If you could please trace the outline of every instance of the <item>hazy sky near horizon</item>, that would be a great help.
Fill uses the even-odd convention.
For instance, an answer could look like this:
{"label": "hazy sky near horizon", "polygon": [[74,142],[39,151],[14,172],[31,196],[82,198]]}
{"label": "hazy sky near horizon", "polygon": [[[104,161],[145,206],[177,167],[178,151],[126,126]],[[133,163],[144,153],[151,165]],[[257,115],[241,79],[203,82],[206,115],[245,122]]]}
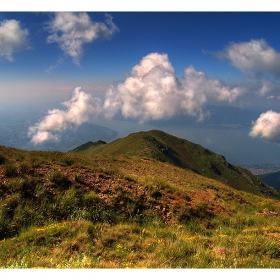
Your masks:
{"label": "hazy sky near horizon", "polygon": [[167,131],[201,144],[236,161],[247,163],[249,158],[257,162],[275,162],[280,154],[280,82],[280,42],[278,38],[280,22],[280,12],[57,12],[0,12],[0,111],[9,114],[16,112],[40,111],[37,122],[31,124],[27,133],[34,146],[46,141],[59,141],[59,136],[70,128],[86,122],[98,123],[116,130],[121,136],[142,129],[163,128]]}

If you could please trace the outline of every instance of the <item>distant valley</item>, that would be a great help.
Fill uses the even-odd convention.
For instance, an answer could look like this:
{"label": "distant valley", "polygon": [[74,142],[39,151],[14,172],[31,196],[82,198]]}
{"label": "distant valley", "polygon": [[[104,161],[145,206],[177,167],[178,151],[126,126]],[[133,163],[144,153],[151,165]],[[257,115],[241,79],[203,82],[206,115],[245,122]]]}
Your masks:
{"label": "distant valley", "polygon": [[259,175],[266,174],[274,172],[280,171],[280,164],[272,164],[266,163],[268,164],[246,164],[240,165],[243,167],[247,169],[254,175]]}

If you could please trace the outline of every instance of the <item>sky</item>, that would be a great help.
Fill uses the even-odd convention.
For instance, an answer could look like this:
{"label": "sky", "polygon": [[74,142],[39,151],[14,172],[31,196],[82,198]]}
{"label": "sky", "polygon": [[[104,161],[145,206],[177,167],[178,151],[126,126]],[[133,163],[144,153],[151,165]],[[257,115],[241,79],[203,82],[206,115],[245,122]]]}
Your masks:
{"label": "sky", "polygon": [[[184,11],[178,12],[163,11],[149,12],[100,10],[95,12],[77,10],[64,12],[38,11],[31,12],[15,11],[0,12],[0,114],[19,114],[21,119],[30,123],[26,133],[34,147],[46,142],[58,142],[61,134],[66,133],[68,129],[90,122],[116,130],[120,138],[139,130],[159,129],[202,145],[217,153],[225,155],[230,162],[238,164],[259,163],[279,163],[280,149],[280,47],[279,35],[280,17],[279,12]],[[37,113],[37,120],[30,122],[30,112]]]}

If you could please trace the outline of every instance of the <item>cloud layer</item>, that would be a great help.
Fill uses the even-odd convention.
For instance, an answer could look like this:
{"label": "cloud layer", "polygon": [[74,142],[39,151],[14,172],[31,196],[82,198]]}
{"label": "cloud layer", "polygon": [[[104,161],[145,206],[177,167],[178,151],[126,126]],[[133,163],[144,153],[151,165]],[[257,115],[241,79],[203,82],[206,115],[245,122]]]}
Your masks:
{"label": "cloud layer", "polygon": [[86,43],[90,43],[99,38],[104,38],[109,39],[114,33],[118,31],[118,27],[114,24],[110,15],[106,14],[105,23],[101,22],[92,22],[91,19],[87,13],[58,12],[60,13],[56,13],[54,18],[49,24],[49,30],[51,34],[47,38],[47,43],[58,43],[63,52],[71,57],[74,63],[78,65],[80,64],[80,61],[83,54],[83,45]]}
{"label": "cloud layer", "polygon": [[65,111],[55,109],[48,111],[48,115],[39,122],[33,126],[29,128],[28,136],[31,137],[31,142],[35,144],[41,143],[45,141],[59,141],[59,133],[64,131],[70,127],[81,124],[88,121],[90,117],[96,114],[100,114],[101,107],[98,99],[93,98],[88,94],[82,91],[80,87],[75,88],[73,96],[71,100],[63,103],[68,109]]}
{"label": "cloud layer", "polygon": [[260,117],[254,122],[250,133],[248,134],[252,137],[259,137],[267,139],[267,140],[279,142],[280,140],[280,113],[275,112],[271,110],[260,115]]}
{"label": "cloud layer", "polygon": [[267,43],[264,39],[254,40],[248,42],[236,43],[232,43],[228,45],[225,49],[217,54],[219,58],[226,58],[230,60],[233,66],[239,69],[244,70],[255,70],[263,72],[267,72],[279,76],[280,74],[280,54],[270,46]]}
{"label": "cloud layer", "polygon": [[68,111],[62,111],[57,109],[49,111],[47,116],[40,122],[29,129],[29,136],[33,138],[31,140],[35,145],[48,140],[59,140],[58,133],[62,132],[72,125],[79,125],[87,121],[94,115],[100,115],[111,118],[120,112],[124,118],[131,118],[143,122],[151,120],[158,120],[171,117],[177,114],[188,114],[202,120],[205,115],[203,108],[206,103],[213,102],[232,102],[245,91],[241,88],[231,88],[224,86],[218,79],[208,79],[204,73],[196,71],[193,66],[186,68],[184,76],[181,80],[177,80],[175,72],[168,58],[167,54],[151,53],[143,58],[140,62],[132,68],[131,74],[124,82],[110,88],[107,93],[104,102],[99,99],[93,98],[88,94],[81,91],[81,88],[76,88],[72,100],[63,104],[68,107]]}
{"label": "cloud layer", "polygon": [[15,52],[19,52],[29,47],[28,37],[29,33],[27,29],[22,29],[20,25],[20,22],[15,20],[8,20],[0,22],[0,57],[2,57],[10,61],[14,61],[14,59],[13,55]]}

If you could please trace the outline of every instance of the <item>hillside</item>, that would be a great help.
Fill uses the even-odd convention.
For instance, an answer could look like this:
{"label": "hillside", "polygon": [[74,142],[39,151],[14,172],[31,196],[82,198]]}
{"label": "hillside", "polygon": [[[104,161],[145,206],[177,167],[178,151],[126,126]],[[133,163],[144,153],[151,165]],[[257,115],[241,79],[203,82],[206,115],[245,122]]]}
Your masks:
{"label": "hillside", "polygon": [[276,190],[268,186],[244,168],[230,164],[226,160],[224,156],[215,153],[199,145],[183,139],[181,139],[161,131],[155,130],[150,131],[134,133],[124,138],[118,139],[110,143],[98,145],[94,144],[85,146],[81,146],[72,151],[80,154],[103,155],[124,155],[129,157],[134,156],[142,158],[146,158],[168,163],[194,172],[207,177],[224,183],[238,190],[244,190],[255,194],[273,197],[280,197],[280,193]]}
{"label": "hillside", "polygon": [[[144,267],[151,268],[241,268],[280,267],[280,201],[236,189],[224,183],[201,175],[191,170],[177,166],[170,160],[160,161],[146,155],[140,156],[109,152],[110,144],[117,145],[124,151],[129,147],[121,147],[121,139],[109,144],[99,143],[97,148],[95,143],[89,143],[82,148],[84,154],[58,152],[26,151],[0,146],[0,268],[140,268]],[[151,143],[147,149],[154,149],[153,141],[143,140],[142,144]],[[88,153],[91,149],[104,149],[108,152]],[[140,145],[133,140],[131,144]],[[201,146],[201,155],[205,154]]]}
{"label": "hillside", "polygon": [[274,172],[266,174],[258,175],[257,177],[268,185],[273,187],[279,190],[280,190],[280,171],[276,172]]}
{"label": "hillside", "polygon": [[89,149],[93,147],[98,147],[98,146],[106,144],[106,142],[105,141],[97,140],[99,141],[95,142],[90,141],[83,144],[73,149],[72,152],[77,153],[83,153]]}

